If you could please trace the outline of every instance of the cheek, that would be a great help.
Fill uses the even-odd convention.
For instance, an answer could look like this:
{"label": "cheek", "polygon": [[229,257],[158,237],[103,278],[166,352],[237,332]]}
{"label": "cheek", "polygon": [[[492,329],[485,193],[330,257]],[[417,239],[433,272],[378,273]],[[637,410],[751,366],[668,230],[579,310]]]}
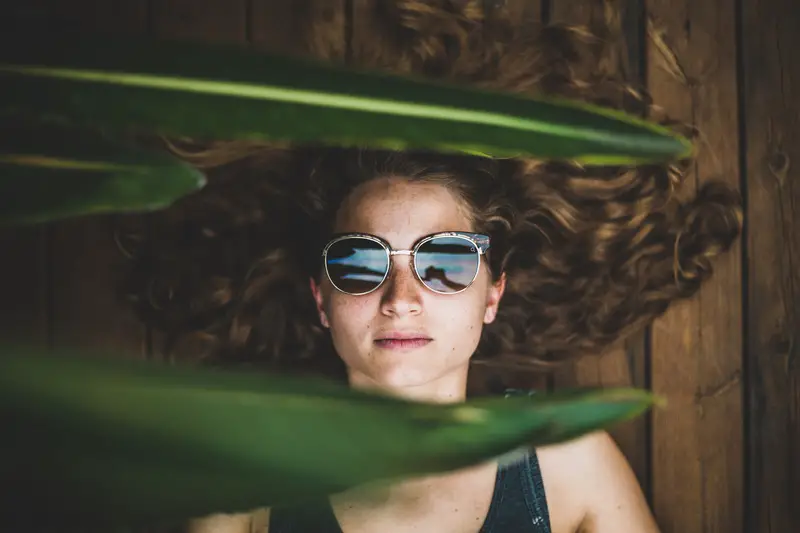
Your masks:
{"label": "cheek", "polygon": [[335,292],[327,298],[326,312],[332,327],[332,335],[336,337],[343,333],[347,335],[357,331],[368,329],[372,318],[375,314],[375,305],[372,298],[366,297],[354,297]]}
{"label": "cheek", "polygon": [[433,314],[446,322],[448,329],[461,331],[467,334],[480,335],[483,323],[485,308],[485,296],[480,291],[476,291],[446,298],[449,298],[438,302],[438,308]]}

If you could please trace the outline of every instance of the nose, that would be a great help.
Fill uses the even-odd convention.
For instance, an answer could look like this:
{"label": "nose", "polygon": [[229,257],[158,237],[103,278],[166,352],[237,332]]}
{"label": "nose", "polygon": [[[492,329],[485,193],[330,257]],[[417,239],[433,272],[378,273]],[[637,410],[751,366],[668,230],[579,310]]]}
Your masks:
{"label": "nose", "polygon": [[394,255],[383,293],[381,304],[381,311],[385,316],[399,317],[419,314],[422,310],[422,297],[421,292],[423,288],[413,272],[413,266],[410,258]]}

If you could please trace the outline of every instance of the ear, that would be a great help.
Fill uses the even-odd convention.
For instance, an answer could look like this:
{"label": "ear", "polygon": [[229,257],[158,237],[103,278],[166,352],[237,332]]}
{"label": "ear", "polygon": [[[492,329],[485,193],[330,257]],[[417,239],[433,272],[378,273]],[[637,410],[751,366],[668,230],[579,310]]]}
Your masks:
{"label": "ear", "polygon": [[487,296],[486,307],[484,317],[484,324],[492,323],[496,318],[500,302],[504,293],[506,285],[506,274],[503,272],[497,282],[492,284],[489,289]]}
{"label": "ear", "polygon": [[321,285],[316,282],[312,276],[309,280],[310,284],[310,288],[316,303],[317,310],[321,323],[324,327],[329,328],[330,326],[327,316],[324,310],[324,305],[322,292]]}

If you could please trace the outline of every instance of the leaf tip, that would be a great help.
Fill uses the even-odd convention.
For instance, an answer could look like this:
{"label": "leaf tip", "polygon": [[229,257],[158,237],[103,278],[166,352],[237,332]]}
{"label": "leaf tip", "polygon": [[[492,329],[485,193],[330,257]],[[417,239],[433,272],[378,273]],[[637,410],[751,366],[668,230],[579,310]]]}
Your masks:
{"label": "leaf tip", "polygon": [[664,408],[668,406],[668,401],[666,397],[661,395],[653,394],[651,396],[651,405],[656,408]]}
{"label": "leaf tip", "polygon": [[463,406],[456,408],[453,412],[453,418],[459,422],[476,423],[485,421],[489,418],[489,414],[486,410],[472,406]]}

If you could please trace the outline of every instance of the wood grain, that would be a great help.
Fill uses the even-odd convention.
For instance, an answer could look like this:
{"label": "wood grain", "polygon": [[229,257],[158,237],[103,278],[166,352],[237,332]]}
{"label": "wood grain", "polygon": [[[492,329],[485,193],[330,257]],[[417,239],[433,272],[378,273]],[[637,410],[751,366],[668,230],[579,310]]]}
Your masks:
{"label": "wood grain", "polygon": [[199,2],[192,0],[153,0],[151,7],[150,19],[153,33],[156,37],[185,41],[216,43],[245,44],[248,39],[247,21],[248,5],[247,0],[206,0]]}
{"label": "wood grain", "polygon": [[114,238],[115,216],[90,216],[61,221],[53,225],[52,259],[53,279],[52,289],[53,341],[55,349],[86,348],[111,357],[126,356],[147,358],[146,328],[116,292],[117,276],[125,259],[117,247]]}
{"label": "wood grain", "polygon": [[[50,224],[51,247],[46,268],[50,273],[49,301],[51,316],[51,339],[54,349],[91,349],[109,356],[144,356],[146,352],[146,329],[117,295],[115,277],[123,258],[115,244],[113,236],[113,225],[117,217],[108,215],[71,218]],[[67,3],[54,0],[38,0],[39,7],[48,13],[51,25],[95,32],[134,35],[140,35],[146,32],[146,0],[129,0],[114,9],[108,3],[97,0],[73,0]]]}
{"label": "wood grain", "polygon": [[[615,21],[609,25],[606,19],[606,3],[601,0],[559,0],[550,3],[550,22],[595,28],[608,26],[613,42],[605,67],[613,73],[625,76],[629,82],[639,87],[644,79],[639,65],[643,51],[639,36],[642,31],[639,2],[625,0],[616,2]],[[640,331],[602,354],[588,356],[567,365],[554,374],[554,388],[631,386],[641,388],[647,388],[647,351],[645,331]],[[649,464],[650,450],[649,417],[644,416],[619,424],[611,429],[610,433],[630,463],[645,494],[649,497],[651,480]]]}
{"label": "wood grain", "polygon": [[[652,326],[652,388],[667,398],[668,407],[655,411],[653,419],[653,499],[655,512],[664,533],[735,533],[743,531],[743,444],[741,364],[742,345],[741,258],[738,243],[731,252],[714,261],[715,273],[694,299],[676,305]],[[648,65],[648,84],[654,100],[671,117],[694,124],[702,134],[687,187],[691,192],[708,179],[720,179],[737,188],[739,184],[734,2],[727,0],[690,1],[654,0],[648,3],[650,30]]]}
{"label": "wood grain", "polygon": [[[346,22],[347,14],[344,0],[295,0],[291,2],[276,2],[272,0],[253,0],[249,25],[252,38],[251,43],[255,48],[266,52],[300,56],[314,57],[321,60],[339,61],[345,58],[347,45],[346,38]],[[332,44],[325,53],[320,50],[319,42],[321,36],[327,37],[326,41]]]}
{"label": "wood grain", "polygon": [[122,2],[110,2],[102,0],[70,0],[66,1],[52,0],[47,0],[53,7],[53,11],[60,19],[76,28],[84,29],[88,31],[130,35],[143,35],[147,29],[147,0],[126,0]]}
{"label": "wood grain", "polygon": [[742,2],[742,108],[744,112],[747,207],[747,303],[748,435],[747,531],[762,533],[800,531],[800,366],[800,168],[800,66],[795,51],[800,44],[800,13],[794,0],[747,0]]}
{"label": "wood grain", "polygon": [[[111,234],[111,216],[86,218],[15,228],[7,228],[0,231],[0,246],[4,251],[0,271],[0,333],[3,339],[43,347],[66,347],[109,348],[114,352],[120,350],[139,354],[144,336],[144,330],[114,296],[113,265],[118,258]],[[8,7],[18,13],[37,16],[42,25],[29,28],[32,33],[63,27],[81,30],[121,33],[136,33],[145,30],[146,4],[144,0],[132,0],[111,8],[110,3],[97,0],[73,0],[67,3],[56,0],[30,0],[26,3]]]}
{"label": "wood grain", "polygon": [[37,225],[35,226],[0,228],[0,249],[3,253],[0,265],[0,336],[3,341],[22,344],[39,349],[47,348],[50,343],[49,290],[49,225]]}
{"label": "wood grain", "polygon": [[[0,227],[0,249],[2,253],[0,264],[0,338],[7,342],[24,344],[40,349],[48,348],[51,343],[50,290],[50,272],[49,268],[51,228],[50,224],[39,224],[34,226]],[[31,0],[26,3],[5,4],[0,7],[0,24],[3,20],[36,14],[43,15],[48,9],[48,5],[41,0]],[[34,26],[33,30],[46,31]],[[35,26],[39,26],[38,22],[31,22]]]}

